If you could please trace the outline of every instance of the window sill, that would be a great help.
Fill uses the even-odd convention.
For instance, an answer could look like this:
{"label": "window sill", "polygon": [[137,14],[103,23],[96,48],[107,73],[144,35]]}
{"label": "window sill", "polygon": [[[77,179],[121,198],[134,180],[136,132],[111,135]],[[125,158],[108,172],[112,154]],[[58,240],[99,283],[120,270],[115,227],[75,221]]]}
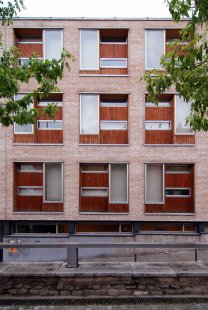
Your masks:
{"label": "window sill", "polygon": [[156,213],[144,213],[144,215],[151,216],[151,215],[155,216],[159,215],[157,216],[194,216],[197,214],[193,213],[163,213],[160,212]]}
{"label": "window sill", "polygon": [[128,144],[98,144],[92,143],[94,144],[88,144],[80,143],[79,146],[121,146],[122,148],[122,146],[126,147],[130,145]]}
{"label": "window sill", "polygon": [[93,74],[79,74],[80,77],[99,77],[97,76],[102,77],[129,77],[129,74],[95,74],[91,73]]}
{"label": "window sill", "polygon": [[14,146],[26,146],[24,145],[31,146],[62,146],[65,144],[61,143],[63,144],[53,143],[13,143]]}
{"label": "window sill", "polygon": [[21,214],[26,214],[24,215],[28,214],[41,215],[39,214],[44,215],[51,215],[64,214],[64,212],[37,212],[27,211],[29,212],[25,211],[22,211],[18,212],[14,211],[13,213],[16,215]]}
{"label": "window sill", "polygon": [[129,213],[130,212],[122,213],[108,212],[79,212],[80,215],[128,215]]}
{"label": "window sill", "polygon": [[144,144],[145,147],[195,147],[195,144]]}

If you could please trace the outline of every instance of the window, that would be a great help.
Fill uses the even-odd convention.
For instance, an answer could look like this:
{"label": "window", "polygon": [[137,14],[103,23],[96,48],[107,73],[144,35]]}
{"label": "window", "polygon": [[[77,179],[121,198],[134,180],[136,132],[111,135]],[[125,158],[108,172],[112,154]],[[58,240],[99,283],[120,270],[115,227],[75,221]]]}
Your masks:
{"label": "window", "polygon": [[159,99],[159,101],[156,105],[155,103],[146,101],[145,104],[146,107],[170,107],[171,105],[171,100],[169,99]]}
{"label": "window", "polygon": [[190,134],[188,135],[193,134],[193,130],[190,128],[190,124],[188,123],[186,123],[186,119],[189,115],[191,110],[191,104],[189,101],[188,103],[184,101],[185,100],[181,97],[180,99],[179,95],[176,95],[175,118],[176,119],[175,124],[175,133],[183,135]]}
{"label": "window", "polygon": [[62,164],[56,163],[49,163],[45,164],[45,196],[44,198],[45,202],[62,202],[63,200],[63,169]]}
{"label": "window", "polygon": [[119,213],[128,211],[128,164],[117,164],[81,164],[80,168],[80,212],[106,212]]}
{"label": "window", "polygon": [[49,130],[62,130],[62,121],[55,120],[57,121],[49,120],[39,120],[38,119],[37,124],[38,129]]}
{"label": "window", "polygon": [[82,29],[80,33],[80,67],[82,70],[86,70],[90,69],[90,70],[94,69],[95,70],[99,69],[99,32],[100,31],[91,29],[93,30]]}
{"label": "window", "polygon": [[128,104],[127,95],[93,94],[80,94],[80,142],[84,144],[126,144],[128,141]]}
{"label": "window", "polygon": [[191,164],[146,164],[145,167],[146,172],[145,181],[145,204],[146,202],[145,211],[148,213],[194,213],[194,166]]}
{"label": "window", "polygon": [[98,95],[88,94],[82,94],[80,98],[81,100],[81,104],[80,102],[81,108],[81,112],[80,129],[80,133],[83,134],[99,134],[99,99]]}
{"label": "window", "polygon": [[105,73],[113,73],[102,69],[109,69],[107,68],[118,69],[124,69],[124,71],[114,72],[114,73],[119,74],[123,74],[127,73],[127,57],[128,53],[127,42],[127,36],[128,32],[127,29],[99,29],[101,30],[93,29],[80,29],[80,70],[97,70],[94,72],[100,74]]}
{"label": "window", "polygon": [[171,128],[171,122],[165,121],[146,121],[145,124],[145,130],[170,130]]}
{"label": "window", "polygon": [[[22,125],[15,123],[14,124],[14,134],[33,134],[33,125],[31,124]],[[20,93],[15,96],[15,100],[20,100],[27,94],[20,94]],[[27,110],[30,110],[32,107],[32,103],[27,106]]]}
{"label": "window", "polygon": [[166,53],[170,52],[172,48],[169,43],[173,43],[176,39],[181,41],[179,47],[179,54],[181,54],[181,46],[182,46],[187,43],[186,42],[182,42],[181,39],[180,29],[150,29],[146,30],[146,62],[145,67],[147,70],[152,69],[157,69],[161,68],[160,62],[161,56],[162,56]]}
{"label": "window", "polygon": [[63,39],[62,38],[62,29],[49,29],[27,28],[16,28],[14,31],[15,36],[16,46],[22,54],[22,56],[19,60],[20,65],[24,64],[34,53],[40,60],[45,59],[51,60],[54,59],[58,60],[61,56],[62,44]]}
{"label": "window", "polygon": [[132,224],[124,223],[116,223],[92,222],[88,222],[86,223],[77,223],[76,226],[76,233],[85,234],[91,234],[89,233],[98,234],[105,234],[110,233],[108,234],[117,233],[132,233]]}
{"label": "window", "polygon": [[164,188],[163,190],[164,184],[164,176],[163,178],[164,172],[164,166],[161,164],[150,164],[146,165],[146,192],[145,190],[146,197],[145,199],[146,203],[164,203]]}
{"label": "window", "polygon": [[14,211],[19,212],[63,212],[63,164],[51,162],[52,163],[15,163],[14,168],[14,191],[15,195],[14,204]]}
{"label": "window", "polygon": [[160,59],[163,54],[164,56],[165,50],[165,34],[164,30],[146,30],[146,69],[149,69],[160,68]]}

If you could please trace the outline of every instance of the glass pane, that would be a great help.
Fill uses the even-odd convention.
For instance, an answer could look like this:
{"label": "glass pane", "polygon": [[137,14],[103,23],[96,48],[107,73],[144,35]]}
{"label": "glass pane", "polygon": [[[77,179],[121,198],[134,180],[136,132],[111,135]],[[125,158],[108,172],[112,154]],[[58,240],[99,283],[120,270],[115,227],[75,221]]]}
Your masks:
{"label": "glass pane", "polygon": [[62,44],[61,43],[61,35],[62,31],[60,30],[45,30],[45,36],[44,49],[44,53],[45,59],[51,60],[54,59],[60,59],[61,55]]}
{"label": "glass pane", "polygon": [[63,186],[62,181],[62,164],[54,163],[50,164],[46,164],[45,167],[45,200],[48,201],[62,201],[62,190]]}
{"label": "glass pane", "polygon": [[160,59],[163,54],[164,56],[164,49],[165,51],[164,42],[164,30],[147,30],[146,33],[146,41],[147,39],[146,46],[146,67],[147,69],[160,68]]}
{"label": "glass pane", "polygon": [[127,130],[127,122],[125,121],[101,121],[100,124],[100,130]]}
{"label": "glass pane", "polygon": [[192,169],[191,165],[178,165],[180,166],[176,165],[178,166],[174,165],[166,165],[166,173],[178,173],[176,174],[185,173],[191,173],[191,167]]}
{"label": "glass pane", "polygon": [[118,100],[114,99],[116,100],[105,100],[101,101],[100,106],[103,107],[127,107],[127,101],[125,100]]}
{"label": "glass pane", "polygon": [[98,30],[81,30],[81,41],[80,52],[81,50],[80,57],[80,68],[83,69],[99,69],[99,53],[98,34]]}
{"label": "glass pane", "polygon": [[169,100],[165,101],[164,99],[163,101],[159,101],[158,104],[156,104],[152,102],[147,102],[146,101],[145,106],[150,107],[169,107],[171,104]]}
{"label": "glass pane", "polygon": [[128,199],[127,188],[127,165],[125,164],[111,164],[110,167],[111,167],[110,180],[110,202],[113,203],[127,203]]}
{"label": "glass pane", "polygon": [[14,126],[14,132],[17,133],[33,133],[33,125],[31,124],[24,125],[20,125],[15,123]]}
{"label": "glass pane", "polygon": [[101,68],[110,67],[117,67],[126,68],[127,66],[127,59],[119,59],[113,58],[115,59],[100,59],[100,66]]}
{"label": "glass pane", "polygon": [[38,121],[38,128],[41,129],[62,129],[62,122],[58,121]]}
{"label": "glass pane", "polygon": [[82,188],[82,192],[81,195],[83,196],[98,197],[106,197],[108,196],[108,192],[107,188]]}
{"label": "glass pane", "polygon": [[171,128],[170,123],[171,122],[145,122],[145,130],[169,130]]}
{"label": "glass pane", "polygon": [[86,224],[84,223],[76,224],[76,232],[79,233],[92,233],[90,232],[97,233],[106,233],[119,232],[119,224],[99,224],[91,222],[90,222]]}
{"label": "glass pane", "polygon": [[81,96],[81,128],[80,133],[83,134],[99,134],[99,103],[98,99],[99,99],[98,95],[92,95],[84,94],[82,95]]}
{"label": "glass pane", "polygon": [[186,125],[186,117],[189,116],[191,108],[191,104],[189,101],[188,103],[184,101],[185,100],[181,97],[180,99],[179,95],[176,95],[176,133],[184,134],[188,134],[193,133],[193,131],[190,127],[190,123]]}
{"label": "glass pane", "polygon": [[163,165],[158,164],[153,165],[150,164],[146,165],[146,203],[162,203],[163,201]]}
{"label": "glass pane", "polygon": [[43,192],[42,187],[38,188],[32,187],[19,187],[18,190],[18,195],[25,196],[42,196]]}
{"label": "glass pane", "polygon": [[101,43],[114,43],[118,44],[121,43],[125,43],[127,42],[127,38],[125,37],[101,37]]}
{"label": "glass pane", "polygon": [[19,167],[19,171],[25,172],[27,171],[34,172],[38,171],[42,171],[42,164],[20,164]]}
{"label": "glass pane", "polygon": [[190,196],[190,189],[165,189],[165,195],[168,196]]}

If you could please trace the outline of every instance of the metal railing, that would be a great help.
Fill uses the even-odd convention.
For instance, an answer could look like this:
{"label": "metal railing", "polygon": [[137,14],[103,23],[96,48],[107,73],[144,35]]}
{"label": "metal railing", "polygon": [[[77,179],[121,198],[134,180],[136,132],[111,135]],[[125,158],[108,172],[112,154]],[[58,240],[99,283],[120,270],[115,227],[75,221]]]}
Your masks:
{"label": "metal railing", "polygon": [[208,248],[208,243],[185,243],[187,242],[181,243],[150,243],[128,242],[67,242],[63,243],[52,243],[48,244],[44,243],[40,244],[34,243],[0,243],[0,249],[13,248],[17,248],[21,249],[28,248],[66,248],[67,256],[66,260],[67,262],[66,266],[69,268],[78,268],[78,249],[81,248],[133,248],[148,249],[146,248],[153,249],[159,248],[180,249],[195,249],[195,261],[197,261],[197,249],[204,249]]}

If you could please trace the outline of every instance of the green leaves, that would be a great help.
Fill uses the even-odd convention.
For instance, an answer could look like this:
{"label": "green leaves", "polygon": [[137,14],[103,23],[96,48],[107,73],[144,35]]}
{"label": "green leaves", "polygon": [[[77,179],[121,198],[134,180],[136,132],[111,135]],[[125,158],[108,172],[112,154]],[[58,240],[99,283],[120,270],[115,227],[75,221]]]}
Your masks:
{"label": "green leaves", "polygon": [[170,52],[165,55],[161,58],[161,66],[163,70],[159,72],[156,70],[147,72],[143,78],[147,82],[148,99],[157,104],[157,96],[170,89],[171,86],[175,86],[176,91],[187,101],[192,101],[192,106],[191,113],[187,120],[190,124],[194,131],[208,130],[208,44],[207,40],[208,24],[208,0],[168,0],[169,9],[174,20],[178,23],[182,18],[186,17],[190,18],[186,26],[180,33],[180,39],[169,45]]}

